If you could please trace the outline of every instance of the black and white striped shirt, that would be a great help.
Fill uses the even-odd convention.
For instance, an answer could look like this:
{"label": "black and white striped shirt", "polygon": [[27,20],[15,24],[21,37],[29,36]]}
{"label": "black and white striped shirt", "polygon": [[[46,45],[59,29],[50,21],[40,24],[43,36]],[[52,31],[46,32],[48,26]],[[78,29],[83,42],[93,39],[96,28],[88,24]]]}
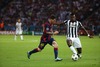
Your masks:
{"label": "black and white striped shirt", "polygon": [[67,27],[67,37],[75,38],[78,37],[78,30],[79,26],[82,26],[81,22],[78,21],[72,22],[69,20],[65,20],[64,22]]}

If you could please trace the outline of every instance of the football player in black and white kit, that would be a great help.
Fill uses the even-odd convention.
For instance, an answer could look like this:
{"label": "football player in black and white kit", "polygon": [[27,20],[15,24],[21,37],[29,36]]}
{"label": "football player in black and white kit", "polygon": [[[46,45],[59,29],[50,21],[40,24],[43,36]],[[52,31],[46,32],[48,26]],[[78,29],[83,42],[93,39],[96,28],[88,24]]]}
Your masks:
{"label": "football player in black and white kit", "polygon": [[[79,58],[81,58],[82,54],[81,56],[82,50],[82,46],[80,40],[78,36],[78,31],[80,26],[84,29],[90,38],[92,37],[88,34],[88,33],[84,27],[81,23],[82,22],[77,21],[76,18],[75,14],[73,13],[70,14],[70,19],[69,20],[65,20],[65,21],[61,23],[57,23],[56,25],[58,25],[65,24],[67,29],[66,41],[68,46],[73,53],[74,54],[78,55]],[[77,52],[76,50],[77,48]]]}

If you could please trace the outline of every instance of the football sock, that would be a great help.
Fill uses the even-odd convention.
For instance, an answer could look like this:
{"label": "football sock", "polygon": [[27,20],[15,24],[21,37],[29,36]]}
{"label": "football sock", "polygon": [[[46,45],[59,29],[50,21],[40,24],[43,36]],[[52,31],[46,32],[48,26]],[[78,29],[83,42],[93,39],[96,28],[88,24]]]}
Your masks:
{"label": "football sock", "polygon": [[55,60],[58,56],[58,48],[54,48],[54,50]]}
{"label": "football sock", "polygon": [[16,40],[17,36],[15,34],[14,40]]}
{"label": "football sock", "polygon": [[70,46],[71,51],[75,54],[77,54],[77,53],[74,47],[72,46]]}
{"label": "football sock", "polygon": [[21,40],[23,40],[23,35],[20,36]]}
{"label": "football sock", "polygon": [[36,48],[28,53],[30,54],[30,55],[34,53],[39,52],[37,48]]}

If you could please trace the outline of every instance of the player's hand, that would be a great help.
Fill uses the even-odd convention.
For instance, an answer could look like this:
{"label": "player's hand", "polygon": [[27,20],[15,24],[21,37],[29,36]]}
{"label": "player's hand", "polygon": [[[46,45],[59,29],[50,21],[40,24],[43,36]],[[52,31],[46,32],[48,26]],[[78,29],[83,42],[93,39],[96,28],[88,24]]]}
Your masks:
{"label": "player's hand", "polygon": [[55,30],[54,35],[59,33],[60,32],[56,31]]}

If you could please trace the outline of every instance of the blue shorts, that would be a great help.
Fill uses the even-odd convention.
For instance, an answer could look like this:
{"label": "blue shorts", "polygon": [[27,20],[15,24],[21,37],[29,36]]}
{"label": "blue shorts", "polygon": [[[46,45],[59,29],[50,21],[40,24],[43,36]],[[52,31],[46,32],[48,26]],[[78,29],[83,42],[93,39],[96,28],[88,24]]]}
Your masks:
{"label": "blue shorts", "polygon": [[54,38],[50,38],[50,40],[48,40],[45,42],[44,43],[41,39],[39,46],[38,46],[41,50],[45,48],[44,47],[48,44],[52,46],[52,42],[55,41]]}

